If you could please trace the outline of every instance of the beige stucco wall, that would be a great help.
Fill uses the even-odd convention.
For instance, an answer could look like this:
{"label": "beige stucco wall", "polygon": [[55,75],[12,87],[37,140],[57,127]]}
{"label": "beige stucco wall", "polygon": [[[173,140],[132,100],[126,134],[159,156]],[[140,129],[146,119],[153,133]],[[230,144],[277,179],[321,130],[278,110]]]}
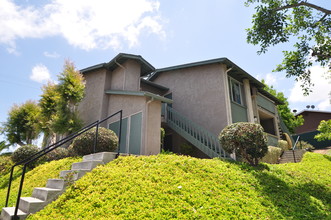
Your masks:
{"label": "beige stucco wall", "polygon": [[160,130],[161,126],[161,102],[159,101],[148,101],[146,104],[146,131],[145,133],[146,145],[145,145],[142,153],[145,155],[151,155],[160,153],[160,149],[161,145],[160,144],[161,134]]}
{"label": "beige stucco wall", "polygon": [[190,119],[206,128],[208,130],[216,135],[218,135],[223,128],[228,124],[227,120],[226,99],[227,95],[224,88],[224,80],[226,80],[225,73],[226,69],[225,65],[219,64],[211,64],[202,66],[180,69],[162,73],[154,81],[154,82],[169,88],[172,93],[173,101],[173,108]]}
{"label": "beige stucco wall", "polygon": [[[123,118],[126,117],[130,116],[139,112],[143,112],[143,116],[144,114],[146,102],[146,97],[137,96],[125,95],[108,95],[109,102],[108,113],[109,115],[114,113],[120,110],[123,110]],[[107,121],[108,124],[118,120],[118,118],[114,118]]]}
{"label": "beige stucco wall", "polygon": [[119,67],[115,69],[112,73],[112,77],[111,84],[109,89],[114,90],[122,90],[135,91],[139,91],[140,89],[140,73],[141,65],[137,62],[133,60],[128,60]]}
{"label": "beige stucco wall", "polygon": [[107,77],[107,70],[101,69],[96,71],[84,74],[85,82],[86,82],[85,89],[85,96],[80,104],[78,108],[80,116],[83,120],[85,124],[91,123],[101,118],[105,112],[107,108],[108,103],[107,102],[108,100],[105,94],[105,87],[109,82],[109,74]]}

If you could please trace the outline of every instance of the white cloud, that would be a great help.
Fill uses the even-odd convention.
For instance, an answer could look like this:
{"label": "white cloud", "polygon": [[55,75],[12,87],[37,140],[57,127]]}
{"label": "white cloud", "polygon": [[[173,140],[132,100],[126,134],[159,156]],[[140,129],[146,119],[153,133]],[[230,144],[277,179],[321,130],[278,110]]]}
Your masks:
{"label": "white cloud", "polygon": [[275,85],[277,84],[277,80],[275,76],[275,74],[268,73],[266,74],[265,83],[268,85]]}
{"label": "white cloud", "polygon": [[281,79],[277,78],[279,79],[276,78],[276,73],[266,73],[268,74],[259,75],[261,74],[256,75],[256,77],[260,82],[263,79],[268,86],[273,86],[277,85],[277,80],[279,80]]}
{"label": "white cloud", "polygon": [[302,82],[296,82],[293,88],[291,89],[289,99],[290,102],[294,102],[296,103],[300,102],[310,104],[316,104],[317,108],[320,110],[331,110],[330,98],[329,94],[331,91],[331,84],[330,80],[326,79],[326,74],[328,70],[329,69],[325,68],[319,66],[315,66],[310,69],[311,71],[311,80],[314,85],[315,85],[312,90],[314,91],[308,96],[304,96],[302,90],[300,86]]}
{"label": "white cloud", "polygon": [[51,80],[51,76],[48,69],[45,65],[41,64],[38,64],[32,68],[32,74],[30,75],[30,79],[39,83],[47,82],[47,81]]}
{"label": "white cloud", "polygon": [[92,1],[88,0],[54,0],[40,8],[32,7],[34,6],[24,7],[17,5],[11,0],[0,0],[0,43],[5,44],[11,50],[15,49],[15,42],[17,39],[30,38],[40,38],[50,36],[62,36],[72,45],[82,49],[87,50],[98,48],[104,49],[111,48],[117,49],[128,43],[130,48],[139,44],[139,37],[142,32],[155,34],[161,37],[166,36],[162,26],[162,21],[159,15],[159,2],[154,0],[96,0]]}
{"label": "white cloud", "polygon": [[61,55],[56,52],[48,52],[46,51],[42,54],[44,54],[44,56],[51,58],[59,58],[60,56]]}

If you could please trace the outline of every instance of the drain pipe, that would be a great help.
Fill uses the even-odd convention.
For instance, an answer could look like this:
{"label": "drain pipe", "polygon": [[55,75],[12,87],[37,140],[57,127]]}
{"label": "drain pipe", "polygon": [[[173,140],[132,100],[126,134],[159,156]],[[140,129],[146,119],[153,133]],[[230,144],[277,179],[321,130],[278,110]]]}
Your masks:
{"label": "drain pipe", "polygon": [[144,149],[144,154],[146,154],[147,153],[146,146],[149,146],[147,145],[148,133],[147,135],[148,131],[147,133],[148,125],[148,117],[149,113],[148,108],[149,108],[149,104],[154,101],[154,97],[151,97],[146,103],[146,112],[145,110],[146,115],[145,120],[145,130],[144,134],[145,132],[144,136],[145,142],[144,140],[145,144]]}
{"label": "drain pipe", "polygon": [[[224,86],[226,90],[226,94],[225,99],[227,114],[227,124],[229,125],[231,122],[232,116],[231,112],[231,108],[230,104],[231,100],[229,87],[228,80],[228,72],[229,72],[234,68],[232,67],[229,68],[225,70],[224,79]],[[236,160],[236,156],[235,152],[234,152],[230,154],[230,157],[235,160]]]}

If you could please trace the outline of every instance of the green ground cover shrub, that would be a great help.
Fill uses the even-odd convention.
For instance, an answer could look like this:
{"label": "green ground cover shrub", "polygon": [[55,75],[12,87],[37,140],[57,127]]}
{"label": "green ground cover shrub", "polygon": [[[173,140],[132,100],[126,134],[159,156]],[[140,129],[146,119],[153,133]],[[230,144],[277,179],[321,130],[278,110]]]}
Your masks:
{"label": "green ground cover shrub", "polygon": [[[69,151],[74,153],[76,155],[82,156],[93,153],[94,149],[94,145],[96,129],[92,128],[83,134],[75,138],[72,144],[69,148],[70,148]],[[101,127],[98,130],[98,141],[96,149],[96,152],[105,152],[103,151],[111,152],[116,150],[118,145],[118,138],[116,134],[111,130]]]}
{"label": "green ground cover shrub", "polygon": [[77,181],[57,200],[49,205],[43,210],[29,217],[29,219],[169,219],[286,219],[331,219],[331,170],[326,168],[331,167],[331,157],[312,153],[306,153],[302,162],[298,163],[276,165],[272,164],[261,164],[255,168],[245,163],[226,161],[215,159],[200,159],[184,156],[161,154],[156,156],[120,157],[104,166],[100,166]]}
{"label": "green ground cover shrub", "polygon": [[[70,169],[72,163],[76,162],[81,161],[81,158],[65,158],[65,159],[49,162],[40,165],[32,170],[30,170],[26,173],[25,178],[22,194],[22,196],[31,196],[34,187],[45,187],[48,179],[53,178],[59,178],[60,171]],[[12,183],[12,185],[9,203],[10,206],[15,206],[17,193],[18,193],[18,189],[20,178],[21,169],[19,167],[14,169],[14,180]],[[8,182],[9,176],[9,172],[5,175],[0,175],[0,209],[4,208],[7,192]]]}

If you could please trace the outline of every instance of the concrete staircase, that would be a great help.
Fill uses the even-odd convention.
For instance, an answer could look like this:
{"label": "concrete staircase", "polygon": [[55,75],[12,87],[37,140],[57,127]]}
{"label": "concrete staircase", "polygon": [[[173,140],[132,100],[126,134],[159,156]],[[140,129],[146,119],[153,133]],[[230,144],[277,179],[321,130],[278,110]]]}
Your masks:
{"label": "concrete staircase", "polygon": [[[82,162],[73,163],[71,169],[72,170],[61,171],[59,179],[49,179],[45,187],[38,187],[34,188],[33,192],[31,197],[21,197],[20,199],[18,213],[19,219],[24,219],[31,213],[35,213],[44,208],[45,206],[53,201],[60,195],[65,191],[66,186],[72,182],[77,180],[82,177],[85,173],[90,171],[94,168],[99,165],[103,165],[115,159],[117,153],[111,152],[102,152],[100,153],[92,154],[84,156]],[[10,220],[14,217],[15,207],[4,207],[1,213],[0,220]]]}
{"label": "concrete staircase", "polygon": [[[284,151],[284,152],[279,161],[279,164],[287,163],[291,163],[300,162],[302,159],[303,155],[306,151],[302,149],[297,149],[295,150],[294,151],[294,152],[292,150]],[[295,159],[294,161],[294,157],[295,155]],[[294,155],[292,154],[294,153]]]}

